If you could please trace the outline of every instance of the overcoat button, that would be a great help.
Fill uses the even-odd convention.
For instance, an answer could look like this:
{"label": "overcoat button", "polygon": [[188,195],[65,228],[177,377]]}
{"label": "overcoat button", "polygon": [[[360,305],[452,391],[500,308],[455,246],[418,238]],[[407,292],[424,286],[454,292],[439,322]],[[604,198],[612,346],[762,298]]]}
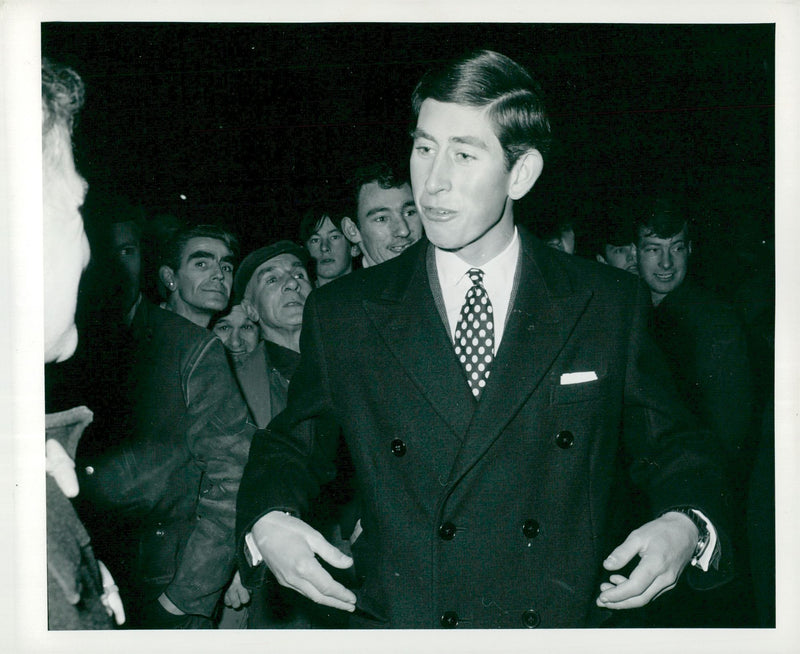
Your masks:
{"label": "overcoat button", "polygon": [[446,522],[439,526],[438,532],[441,539],[446,540],[451,540],[455,537],[456,528],[454,524],[450,522]]}
{"label": "overcoat button", "polygon": [[441,625],[445,628],[454,628],[458,625],[459,621],[458,615],[452,611],[447,611],[441,616],[440,621]]}
{"label": "overcoat button", "polygon": [[522,528],[523,534],[528,538],[534,538],[538,535],[540,531],[540,527],[538,522],[534,519],[528,519],[524,521]]}
{"label": "overcoat button", "polygon": [[391,443],[391,450],[394,455],[398,457],[404,456],[406,452],[406,444],[400,439],[394,439]]}
{"label": "overcoat button", "polygon": [[163,537],[165,533],[163,529],[157,529],[155,533],[156,536]]}
{"label": "overcoat button", "polygon": [[573,446],[574,441],[574,437],[571,431],[565,430],[558,432],[556,438],[556,442],[558,446],[563,449],[568,449]]}
{"label": "overcoat button", "polygon": [[540,617],[536,611],[532,610],[527,610],[523,612],[521,619],[524,626],[528,628],[534,628],[538,627],[541,622]]}
{"label": "overcoat button", "polygon": [[85,473],[88,475],[93,475],[95,471],[95,469],[91,465],[85,467]]}

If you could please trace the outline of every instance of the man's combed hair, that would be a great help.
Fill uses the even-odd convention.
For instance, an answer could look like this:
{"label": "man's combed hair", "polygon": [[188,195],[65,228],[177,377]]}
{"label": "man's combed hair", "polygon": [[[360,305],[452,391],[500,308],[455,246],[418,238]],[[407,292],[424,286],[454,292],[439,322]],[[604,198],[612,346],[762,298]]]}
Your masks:
{"label": "man's combed hair", "polygon": [[509,170],[521,155],[531,149],[536,149],[544,156],[549,150],[552,138],[550,125],[545,110],[542,91],[539,85],[523,67],[504,55],[482,49],[425,74],[413,92],[412,103],[414,117],[418,118],[422,103],[427,99],[481,108],[488,107],[488,114],[505,154],[506,164]]}
{"label": "man's combed hair", "polygon": [[311,202],[305,209],[302,214],[298,229],[300,242],[304,244],[311,238],[322,225],[326,217],[330,219],[332,224],[341,231],[342,229],[341,224],[346,212],[340,205],[341,203],[325,198]]}
{"label": "man's combed hair", "polygon": [[652,236],[663,239],[668,239],[679,233],[685,226],[687,239],[689,235],[689,228],[690,222],[686,204],[681,196],[674,194],[667,194],[663,193],[656,196],[644,197],[641,201],[642,210],[640,216],[637,220],[637,232],[639,236]]}
{"label": "man's combed hair", "polygon": [[394,188],[400,188],[409,183],[409,179],[394,166],[387,162],[378,162],[358,167],[348,179],[348,185],[352,192],[352,211],[357,223],[357,210],[359,194],[363,186],[374,182],[382,189],[386,190]]}
{"label": "man's combed hair", "polygon": [[63,124],[71,135],[74,125],[76,115],[83,105],[85,94],[85,88],[83,82],[76,72],[67,67],[44,58],[42,62],[41,72],[42,78],[42,101],[43,119],[42,124],[43,134],[47,134],[56,124]]}
{"label": "man's combed hair", "polygon": [[168,239],[164,247],[161,251],[161,258],[160,265],[165,265],[176,271],[180,269],[184,250],[190,239],[201,237],[216,239],[224,242],[231,251],[234,261],[238,261],[240,250],[238,240],[234,234],[216,225],[199,225],[197,226],[177,229]]}

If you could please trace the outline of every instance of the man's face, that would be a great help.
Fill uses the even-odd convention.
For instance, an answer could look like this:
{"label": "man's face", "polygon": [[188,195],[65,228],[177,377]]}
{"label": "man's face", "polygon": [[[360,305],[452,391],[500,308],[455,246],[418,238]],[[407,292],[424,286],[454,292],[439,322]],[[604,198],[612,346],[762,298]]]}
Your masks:
{"label": "man's face", "polygon": [[666,239],[651,235],[644,235],[640,227],[637,248],[637,259],[639,275],[649,286],[653,303],[657,305],[667,294],[679,287],[684,280],[687,272],[689,256],[691,252],[691,242],[687,240],[687,229],[685,225],[680,232]]}
{"label": "man's face", "polygon": [[184,309],[185,315],[210,315],[224,309],[227,305],[231,290],[233,273],[233,254],[226,244],[219,239],[207,237],[194,237],[188,241],[183,251],[180,268],[174,272],[175,289],[174,294],[178,306]]}
{"label": "man's face", "polygon": [[469,106],[426,99],[421,106],[415,131],[410,163],[411,178],[414,195],[428,240],[441,249],[457,252],[464,260],[477,264],[500,252],[513,234],[513,214],[508,200],[511,174],[506,168],[504,153],[490,121],[483,110]]}
{"label": "man's face", "polygon": [[575,248],[575,234],[573,229],[569,228],[564,231],[557,237],[553,237],[546,241],[546,245],[553,248],[569,254],[574,254]]}
{"label": "man's face", "polygon": [[130,222],[115,223],[111,224],[110,244],[113,260],[122,272],[124,283],[122,302],[125,309],[130,308],[138,296],[140,288],[141,260],[141,254],[139,232],[135,223]]}
{"label": "man's face", "polygon": [[329,217],[325,216],[321,224],[307,241],[305,245],[311,256],[316,262],[316,272],[321,284],[351,272],[352,268],[351,245],[342,232],[332,222]]}
{"label": "man's face", "polygon": [[237,304],[231,310],[229,314],[220,318],[213,327],[213,331],[220,339],[235,360],[239,360],[254,351],[258,343],[259,337],[258,327],[248,316],[241,304]]}
{"label": "man's face", "polygon": [[422,228],[410,186],[406,184],[398,188],[383,189],[377,182],[371,182],[362,186],[359,192],[357,212],[358,216],[357,240],[365,258],[365,265],[375,265],[395,257],[422,237]]}
{"label": "man's face", "polygon": [[259,321],[262,331],[267,339],[274,340],[272,332],[292,333],[301,327],[305,301],[312,288],[305,267],[297,256],[287,253],[283,253],[272,258],[260,265],[253,273],[245,291],[245,297],[249,298],[258,313]]}
{"label": "man's face", "polygon": [[616,268],[638,275],[636,247],[633,243],[622,245],[616,245],[606,244],[604,247],[604,262]]}
{"label": "man's face", "polygon": [[44,290],[44,330],[45,362],[62,361],[70,357],[76,349],[78,338],[77,329],[74,322],[80,278],[89,261],[90,250],[79,209],[83,203],[88,185],[76,170],[72,154],[70,137],[66,128],[56,127],[43,137],[43,228]]}

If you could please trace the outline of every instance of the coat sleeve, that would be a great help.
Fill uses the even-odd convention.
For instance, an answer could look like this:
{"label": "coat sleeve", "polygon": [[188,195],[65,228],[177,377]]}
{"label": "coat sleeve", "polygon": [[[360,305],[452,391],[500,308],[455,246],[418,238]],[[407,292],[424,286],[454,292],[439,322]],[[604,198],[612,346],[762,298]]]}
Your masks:
{"label": "coat sleeve", "polygon": [[728,536],[729,513],[726,471],[710,433],[699,428],[679,397],[662,354],[653,341],[646,326],[647,301],[641,286],[636,300],[629,341],[623,411],[623,440],[632,480],[636,486],[643,490],[650,503],[650,511],[653,518],[679,506],[693,507],[703,512],[711,521],[720,536],[723,557],[716,571],[704,573],[694,569],[690,570],[689,582],[697,587],[713,587],[730,577],[733,557]]}
{"label": "coat sleeve", "polygon": [[176,574],[166,589],[167,596],[185,613],[210,616],[224,588],[230,580],[234,563],[234,548],[235,504],[243,469],[247,459],[251,438],[256,428],[248,419],[247,408],[235,382],[225,356],[223,346],[216,338],[207,342],[197,357],[191,361],[183,372],[185,398],[188,409],[186,435],[188,447],[195,463],[202,471],[194,524],[185,545],[178,555]]}
{"label": "coat sleeve", "polygon": [[291,381],[286,409],[273,419],[267,429],[258,431],[254,436],[249,458],[243,477],[237,504],[237,542],[242,550],[245,535],[259,518],[272,510],[283,510],[299,516],[307,514],[312,500],[318,495],[322,486],[332,480],[336,473],[335,459],[339,438],[339,430],[331,403],[330,382],[326,365],[319,318],[316,308],[315,296],[312,292],[306,303],[300,344],[302,354],[299,366]]}

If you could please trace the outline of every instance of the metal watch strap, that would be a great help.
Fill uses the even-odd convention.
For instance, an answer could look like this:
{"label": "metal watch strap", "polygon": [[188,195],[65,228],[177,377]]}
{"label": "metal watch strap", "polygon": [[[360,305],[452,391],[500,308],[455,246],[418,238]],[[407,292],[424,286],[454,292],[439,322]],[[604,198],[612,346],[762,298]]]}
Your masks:
{"label": "metal watch strap", "polygon": [[669,510],[668,512],[677,512],[687,516],[698,529],[698,540],[692,555],[691,564],[695,566],[707,547],[710,539],[710,534],[706,523],[695,510],[690,507],[677,507]]}

